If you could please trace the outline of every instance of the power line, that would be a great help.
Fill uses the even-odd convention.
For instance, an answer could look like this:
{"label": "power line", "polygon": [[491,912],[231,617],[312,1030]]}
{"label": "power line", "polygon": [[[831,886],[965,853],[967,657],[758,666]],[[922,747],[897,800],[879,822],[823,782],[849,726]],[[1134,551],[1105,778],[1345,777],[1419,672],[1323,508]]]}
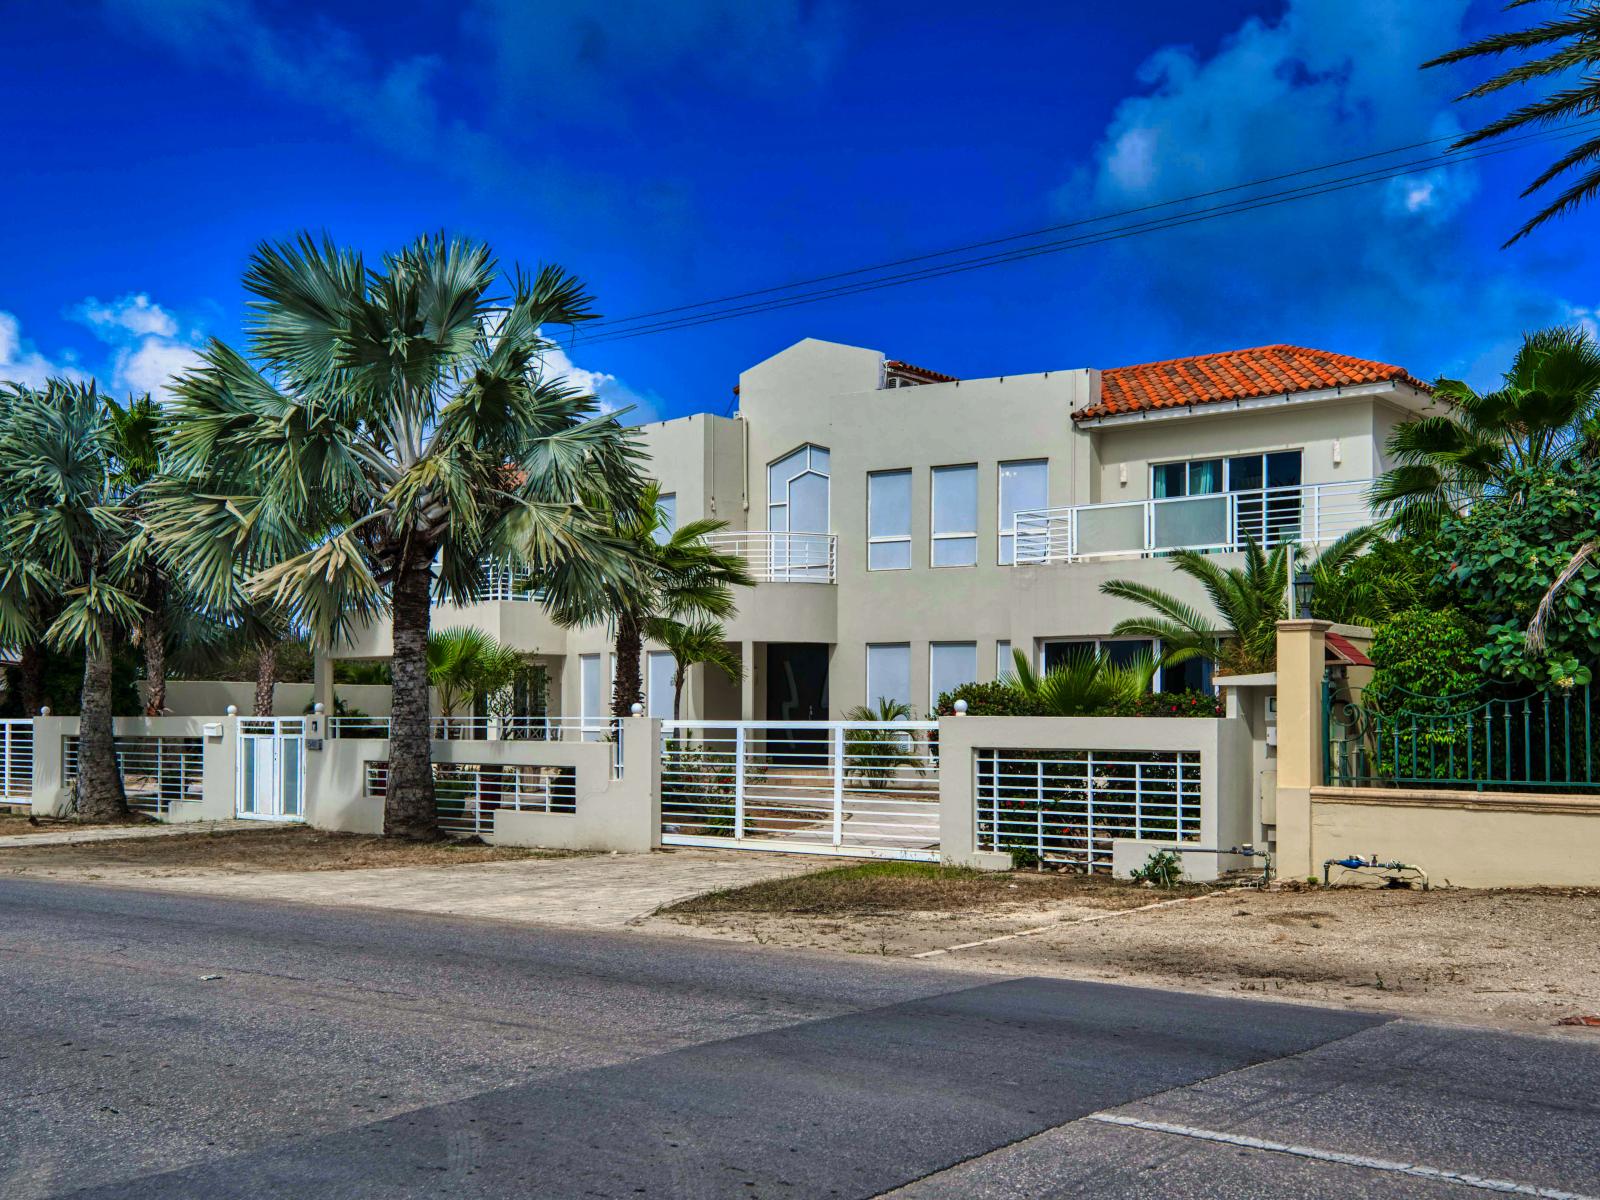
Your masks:
{"label": "power line", "polygon": [[[591,325],[589,329],[641,321],[651,316],[671,316],[634,328],[612,328],[595,337],[578,336],[579,345],[597,345],[660,332],[691,328],[739,316],[751,315],[928,280],[1210,220],[1385,181],[1424,168],[1469,162],[1518,149],[1524,144],[1561,140],[1600,126],[1600,121],[1590,120],[1555,130],[1537,131],[1470,152],[1449,151],[1261,195],[1246,196],[1219,204],[1080,235],[925,267],[880,278],[863,279],[789,296],[777,295],[808,285],[872,274],[897,266],[944,258],[973,249],[1025,240],[1044,233],[1095,224],[1120,216],[1140,214],[1202,198],[1224,195],[1353,163],[1369,161],[1446,140],[1442,138],[1266,178],[1102,216],[1064,223],[1041,231],[1004,237],[819,277],[814,280],[768,288]],[[774,297],[755,303],[725,307],[732,301],[761,296]]]}

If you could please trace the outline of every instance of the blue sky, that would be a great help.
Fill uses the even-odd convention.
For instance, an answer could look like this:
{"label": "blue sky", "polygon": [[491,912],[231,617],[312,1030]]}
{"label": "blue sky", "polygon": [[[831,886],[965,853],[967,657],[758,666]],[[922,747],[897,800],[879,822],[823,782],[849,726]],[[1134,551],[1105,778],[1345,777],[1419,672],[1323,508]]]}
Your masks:
{"label": "blue sky", "polygon": [[[1450,133],[1487,113],[1450,104],[1471,75],[1415,69],[1419,61],[1507,21],[1495,5],[1458,0],[1147,0],[1143,5],[715,0],[318,5],[262,0],[106,0],[98,4],[0,3],[8,67],[0,76],[0,379],[76,370],[116,388],[156,388],[207,335],[237,341],[245,311],[239,279],[253,244],[309,228],[375,253],[440,227],[490,240],[505,262],[559,262],[589,281],[607,315],[627,315],[1151,202]],[[1125,363],[1284,340],[1398,362],[1425,378],[1447,373],[1490,383],[1523,329],[1596,317],[1595,208],[1503,252],[1499,245],[1532,210],[1516,193],[1552,150],[1545,148],[976,273],[649,337],[574,348],[569,366],[608,399],[654,417],[725,408],[739,371],[805,335],[856,343],[963,377]]]}

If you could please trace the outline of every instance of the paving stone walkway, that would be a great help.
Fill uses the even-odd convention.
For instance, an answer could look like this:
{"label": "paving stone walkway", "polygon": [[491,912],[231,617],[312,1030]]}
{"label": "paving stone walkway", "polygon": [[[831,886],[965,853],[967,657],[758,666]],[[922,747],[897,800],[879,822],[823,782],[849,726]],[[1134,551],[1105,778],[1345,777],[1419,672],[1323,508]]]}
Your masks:
{"label": "paving stone walkway", "polygon": [[[810,855],[678,849],[647,854],[588,855],[440,867],[413,867],[294,872],[226,872],[209,869],[78,867],[29,871],[32,876],[173,892],[491,918],[586,928],[623,928],[663,906],[701,893],[822,869],[841,860]],[[33,845],[45,834],[16,839]]]}

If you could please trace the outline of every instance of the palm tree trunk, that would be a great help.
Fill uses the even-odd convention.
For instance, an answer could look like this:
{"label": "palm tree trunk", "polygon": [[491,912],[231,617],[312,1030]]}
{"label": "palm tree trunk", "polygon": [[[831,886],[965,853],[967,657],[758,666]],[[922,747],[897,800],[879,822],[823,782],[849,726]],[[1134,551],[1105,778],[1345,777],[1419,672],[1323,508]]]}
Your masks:
{"label": "palm tree trunk", "polygon": [[613,715],[617,717],[630,717],[633,704],[642,702],[641,658],[642,630],[637,614],[630,610],[618,614],[614,653],[615,659],[615,674],[613,694]]}
{"label": "palm tree trunk", "polygon": [[142,622],[141,638],[145,667],[147,692],[144,712],[148,716],[157,716],[166,710],[167,685],[165,631],[163,616],[164,599],[162,595],[164,584],[153,584],[146,596],[147,612]]}
{"label": "palm tree trunk", "polygon": [[269,717],[273,715],[277,675],[278,641],[272,640],[261,643],[258,649],[257,672],[253,709],[254,715],[258,717]]}
{"label": "palm tree trunk", "polygon": [[681,698],[686,676],[687,666],[678,664],[674,673],[673,721],[681,720]]}
{"label": "palm tree trunk", "polygon": [[103,631],[100,648],[85,650],[85,670],[81,696],[78,775],[75,796],[75,808],[80,820],[104,822],[127,818],[130,814],[116,757],[112,705],[112,662],[109,631]]}
{"label": "palm tree trunk", "polygon": [[36,642],[29,642],[21,647],[18,666],[19,688],[24,717],[36,716],[47,700],[44,686],[45,654],[42,646]]}
{"label": "palm tree trunk", "polygon": [[388,775],[383,829],[387,836],[416,841],[431,841],[439,838],[431,758],[430,699],[426,648],[430,622],[430,572],[427,558],[422,558],[421,565],[405,564],[397,574],[393,584],[392,657],[392,702]]}

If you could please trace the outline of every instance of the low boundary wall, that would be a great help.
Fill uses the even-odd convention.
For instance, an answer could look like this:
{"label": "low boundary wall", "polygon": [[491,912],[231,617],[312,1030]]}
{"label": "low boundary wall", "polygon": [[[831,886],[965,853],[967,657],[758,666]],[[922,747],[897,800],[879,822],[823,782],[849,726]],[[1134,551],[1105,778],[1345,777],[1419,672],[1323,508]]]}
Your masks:
{"label": "low boundary wall", "polygon": [[1469,887],[1594,886],[1600,879],[1600,796],[1423,789],[1316,787],[1310,790],[1312,861],[1319,880],[1321,862],[1353,854],[1412,863],[1425,870],[1434,884]]}

